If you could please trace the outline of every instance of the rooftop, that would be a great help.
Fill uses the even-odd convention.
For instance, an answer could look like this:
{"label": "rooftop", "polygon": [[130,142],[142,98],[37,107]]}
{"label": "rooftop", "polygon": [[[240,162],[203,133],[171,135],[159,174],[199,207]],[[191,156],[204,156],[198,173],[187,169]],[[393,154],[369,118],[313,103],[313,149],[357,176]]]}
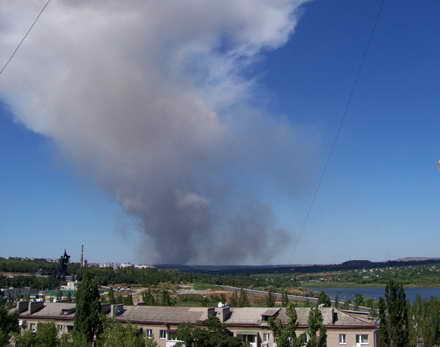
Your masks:
{"label": "rooftop", "polygon": [[[136,306],[118,305],[118,309],[111,310],[109,304],[103,306],[103,313],[111,315],[111,312],[117,312],[116,319],[122,321],[126,321],[141,324],[170,324],[191,323],[199,323],[208,319],[208,314],[216,314],[218,318],[222,309],[229,310],[229,314],[225,316],[225,324],[231,326],[240,326],[267,327],[269,317],[277,318],[286,323],[288,319],[285,308],[276,307],[272,308],[262,307],[235,307],[227,308],[189,307],[161,306]],[[324,325],[331,328],[354,328],[358,327],[370,328],[374,328],[376,325],[375,321],[364,312],[338,310],[338,309],[322,307],[320,308],[323,317]],[[31,313],[29,304],[26,308],[26,303],[21,303],[20,318],[53,319],[73,320],[75,312],[75,304],[71,303],[48,303],[42,304],[37,309],[33,308]],[[297,317],[298,326],[307,326],[310,308],[296,307]]]}
{"label": "rooftop", "polygon": [[153,322],[174,323],[178,324],[187,322],[188,323],[195,323],[203,321],[208,318],[208,311],[206,307],[184,307],[162,306],[126,306],[124,305],[122,313],[116,317],[119,320],[137,322]]}

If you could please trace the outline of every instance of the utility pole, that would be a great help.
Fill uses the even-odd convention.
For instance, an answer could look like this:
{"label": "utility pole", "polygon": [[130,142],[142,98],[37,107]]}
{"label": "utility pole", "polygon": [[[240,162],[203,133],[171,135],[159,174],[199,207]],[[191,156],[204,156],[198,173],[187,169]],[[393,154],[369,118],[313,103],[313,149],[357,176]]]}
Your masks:
{"label": "utility pole", "polygon": [[82,243],[81,248],[81,254],[80,265],[82,269],[84,266],[84,246]]}

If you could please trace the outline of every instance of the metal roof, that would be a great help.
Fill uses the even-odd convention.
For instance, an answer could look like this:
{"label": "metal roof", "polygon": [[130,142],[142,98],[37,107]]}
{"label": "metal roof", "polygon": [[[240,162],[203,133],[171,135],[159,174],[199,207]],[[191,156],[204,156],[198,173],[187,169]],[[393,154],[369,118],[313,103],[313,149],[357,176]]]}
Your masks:
{"label": "metal roof", "polygon": [[[123,308],[116,318],[117,320],[122,321],[135,322],[139,324],[169,324],[192,323],[199,323],[208,319],[208,309],[211,313],[216,312],[219,317],[219,308],[196,307],[154,306],[131,306],[123,305]],[[288,322],[288,317],[285,308],[273,307],[275,308],[259,307],[232,307],[228,316],[224,323],[229,326],[268,327],[268,321],[262,317],[270,316],[279,319],[284,322]],[[338,327],[342,328],[347,327],[357,327],[374,328],[377,323],[366,314],[361,312],[347,311],[324,307],[320,308],[323,318],[324,325],[328,327]],[[73,320],[75,314],[72,310],[76,307],[74,303],[45,303],[43,307],[31,315],[27,309],[18,316],[22,318],[62,319]],[[297,307],[296,309],[298,326],[307,326],[310,308]],[[102,312],[111,312],[109,308]]]}

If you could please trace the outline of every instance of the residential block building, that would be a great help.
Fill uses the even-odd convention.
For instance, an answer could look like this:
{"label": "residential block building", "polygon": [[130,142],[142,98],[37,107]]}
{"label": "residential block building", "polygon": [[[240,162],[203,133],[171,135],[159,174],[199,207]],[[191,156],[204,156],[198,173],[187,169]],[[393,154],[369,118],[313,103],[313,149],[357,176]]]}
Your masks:
{"label": "residential block building", "polygon": [[[269,319],[276,318],[287,323],[288,319],[285,308],[235,307],[226,306],[216,307],[187,307],[165,306],[133,306],[102,304],[103,313],[122,323],[128,323],[138,328],[140,333],[156,340],[160,347],[173,347],[176,343],[175,334],[180,323],[191,323],[200,325],[211,316],[217,317],[228,329],[232,334],[249,343],[251,347],[276,347],[273,334],[269,325]],[[324,324],[327,329],[327,347],[376,347],[377,343],[376,339],[377,323],[366,313],[321,307]],[[21,329],[29,329],[36,332],[39,323],[54,322],[60,334],[70,332],[73,328],[75,309],[75,304],[61,303],[19,302],[16,308],[19,318]],[[306,331],[310,308],[297,307],[298,326],[297,333],[302,333]]]}

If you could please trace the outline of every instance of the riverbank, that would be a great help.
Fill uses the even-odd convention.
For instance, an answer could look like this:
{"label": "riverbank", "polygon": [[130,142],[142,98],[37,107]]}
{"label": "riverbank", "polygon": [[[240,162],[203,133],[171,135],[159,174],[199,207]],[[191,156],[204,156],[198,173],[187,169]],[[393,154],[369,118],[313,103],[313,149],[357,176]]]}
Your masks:
{"label": "riverbank", "polygon": [[[306,288],[384,288],[386,285],[386,283],[366,283],[344,282],[332,282],[301,282],[301,287]],[[431,283],[418,283],[404,284],[404,288],[440,288],[440,283],[435,283],[429,282]]]}
{"label": "riverbank", "polygon": [[[356,298],[356,296],[360,295],[365,298],[371,298],[376,300],[384,296],[385,292],[385,288],[381,287],[317,287],[313,287],[313,290],[317,292],[324,291],[329,297],[334,298],[338,297],[340,301],[352,300]],[[422,288],[405,288],[406,298],[411,302],[415,302],[416,298],[419,297],[424,300],[428,300],[433,297],[440,298],[440,287],[432,287],[430,288],[424,287]]]}

